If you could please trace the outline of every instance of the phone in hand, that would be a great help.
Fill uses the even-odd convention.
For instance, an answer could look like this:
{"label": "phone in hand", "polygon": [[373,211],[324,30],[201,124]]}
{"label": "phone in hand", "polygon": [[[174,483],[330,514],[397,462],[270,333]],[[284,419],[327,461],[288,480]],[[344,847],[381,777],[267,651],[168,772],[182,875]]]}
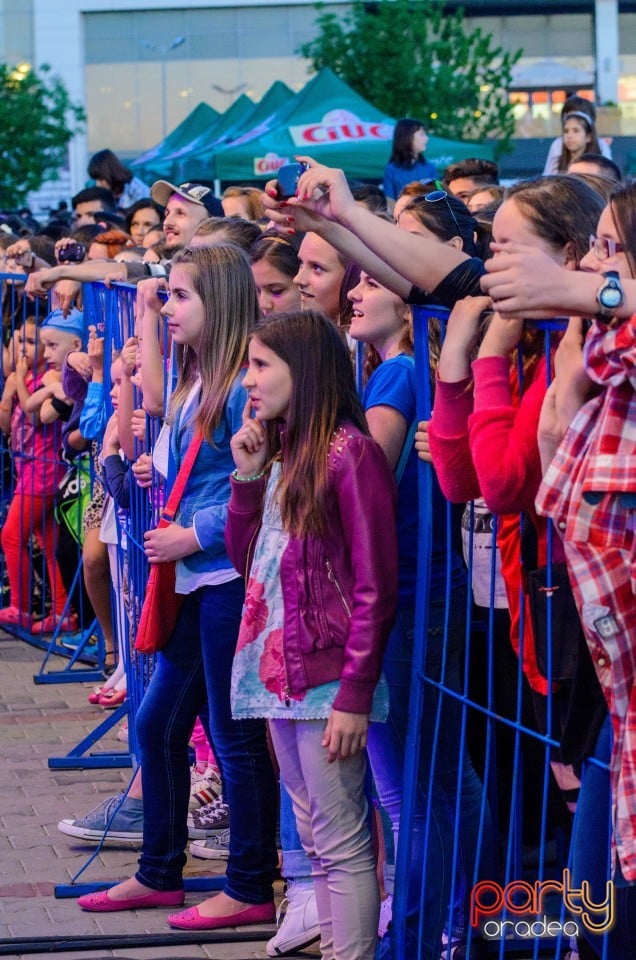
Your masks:
{"label": "phone in hand", "polygon": [[279,168],[277,176],[277,183],[278,199],[282,200],[287,199],[296,195],[298,182],[301,176],[308,168],[307,164],[300,162],[286,164]]}
{"label": "phone in hand", "polygon": [[58,255],[59,262],[70,263],[79,263],[84,261],[87,252],[87,248],[85,244],[77,242],[73,242],[60,249]]}

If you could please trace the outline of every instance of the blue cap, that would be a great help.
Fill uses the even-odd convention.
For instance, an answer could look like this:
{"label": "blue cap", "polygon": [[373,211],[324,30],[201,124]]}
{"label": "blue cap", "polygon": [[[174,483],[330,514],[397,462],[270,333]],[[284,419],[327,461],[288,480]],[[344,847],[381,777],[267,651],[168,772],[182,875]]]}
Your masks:
{"label": "blue cap", "polygon": [[41,326],[41,329],[50,328],[73,334],[83,340],[85,335],[84,314],[73,307],[66,317],[61,309],[57,309],[53,311],[46,317]]}

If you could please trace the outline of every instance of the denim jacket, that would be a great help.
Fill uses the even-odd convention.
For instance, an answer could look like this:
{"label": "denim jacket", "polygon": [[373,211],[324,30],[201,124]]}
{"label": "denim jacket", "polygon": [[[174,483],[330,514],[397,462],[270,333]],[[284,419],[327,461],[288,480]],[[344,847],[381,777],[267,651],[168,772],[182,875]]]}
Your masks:
{"label": "denim jacket", "polygon": [[[179,591],[180,579],[203,572],[226,570],[232,566],[225,547],[224,534],[230,491],[229,476],[234,467],[229,441],[242,424],[242,416],[247,396],[242,384],[244,373],[241,373],[231,388],[223,410],[221,420],[213,435],[213,445],[204,440],[187,482],[175,520],[184,527],[193,527],[201,550],[178,561],[176,565],[177,590]],[[170,432],[170,448],[178,470],[194,435],[194,422],[182,423],[182,411],[180,409]]]}
{"label": "denim jacket", "polygon": [[[378,444],[349,423],[337,429],[330,447],[326,530],[323,536],[291,537],[282,558],[280,572],[284,605],[283,650],[290,693],[297,693],[339,678],[340,686],[333,708],[352,713],[369,713],[386,643],[393,624],[397,602],[398,564],[395,481],[384,452]],[[267,478],[251,481],[231,481],[232,489],[226,531],[227,550],[237,570],[245,576],[253,543],[258,532]]]}

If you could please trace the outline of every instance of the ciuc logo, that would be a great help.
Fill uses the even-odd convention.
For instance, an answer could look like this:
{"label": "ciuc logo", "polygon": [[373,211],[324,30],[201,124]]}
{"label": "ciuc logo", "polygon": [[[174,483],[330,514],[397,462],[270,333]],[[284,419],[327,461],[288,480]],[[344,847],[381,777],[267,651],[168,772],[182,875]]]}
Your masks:
{"label": "ciuc logo", "polygon": [[[472,927],[481,929],[482,934],[489,939],[500,939],[510,936],[521,938],[557,937],[562,934],[568,937],[579,936],[581,923],[589,932],[599,935],[609,931],[615,923],[614,896],[614,886],[612,881],[606,882],[605,899],[598,902],[593,901],[589,881],[582,881],[579,888],[572,886],[570,871],[565,868],[562,881],[550,880],[537,881],[533,884],[525,881],[512,881],[503,886],[493,881],[482,881],[473,887],[470,897],[470,917]],[[546,916],[546,895],[556,895],[561,897],[565,910],[574,918],[563,921]]]}
{"label": "ciuc logo", "polygon": [[263,157],[254,157],[254,171],[255,175],[264,175],[276,173],[281,167],[291,162],[288,157],[281,157],[274,152],[269,152]]}
{"label": "ciuc logo", "polygon": [[315,122],[292,126],[288,128],[291,137],[296,146],[305,147],[339,142],[344,143],[356,141],[371,142],[392,140],[394,126],[380,121],[367,122],[362,120],[353,112],[342,109],[335,109],[326,113],[320,122]]}

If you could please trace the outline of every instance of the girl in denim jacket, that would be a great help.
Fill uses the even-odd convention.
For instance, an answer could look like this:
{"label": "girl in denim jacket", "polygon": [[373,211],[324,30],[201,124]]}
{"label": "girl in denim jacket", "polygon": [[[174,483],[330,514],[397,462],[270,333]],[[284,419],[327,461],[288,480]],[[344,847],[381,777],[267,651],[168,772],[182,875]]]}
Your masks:
{"label": "girl in denim jacket", "polygon": [[167,918],[175,928],[212,928],[271,921],[275,914],[272,883],[277,865],[275,838],[277,786],[267,746],[263,720],[234,721],[230,709],[230,676],[244,596],[244,584],[227,555],[224,539],[232,464],[229,440],[240,426],[246,397],[241,383],[249,329],[258,318],[257,295],[246,256],[233,244],[218,244],[214,247],[183,250],[174,260],[169,282],[170,297],[163,310],[176,351],[177,383],[168,408],[171,452],[178,469],[197,430],[205,437],[187,481],[175,522],[145,533],[145,551],[150,563],[176,561],[176,591],[184,596],[176,626],[166,647],[157,655],[154,672],[136,717],[143,792],[143,845],[136,875],[101,893],[84,895],[78,902],[85,909],[99,912],[182,905],[184,898],[183,880],[190,785],[188,743],[197,714],[209,709],[209,729],[223,777],[224,797],[231,809],[232,827],[224,890],[201,905]]}
{"label": "girl in denim jacket", "polygon": [[241,427],[230,443],[235,463],[226,535],[228,552],[238,570],[250,569],[246,599],[232,674],[232,710],[235,718],[266,717],[285,786],[291,796],[301,839],[311,861],[321,930],[321,953],[324,960],[373,960],[377,935],[379,897],[364,794],[365,756],[369,720],[385,721],[389,707],[386,683],[379,682],[382,654],[393,622],[397,596],[397,554],[394,479],[382,449],[371,439],[355,389],[348,352],[335,325],[322,314],[308,310],[263,321],[255,330],[249,345],[249,366],[244,382],[249,395]]}

